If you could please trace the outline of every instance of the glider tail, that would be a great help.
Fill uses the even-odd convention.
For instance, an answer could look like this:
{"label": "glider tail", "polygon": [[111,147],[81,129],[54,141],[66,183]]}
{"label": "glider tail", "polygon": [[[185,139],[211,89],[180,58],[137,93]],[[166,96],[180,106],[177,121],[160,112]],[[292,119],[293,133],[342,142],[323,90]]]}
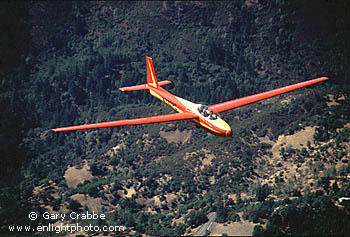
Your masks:
{"label": "glider tail", "polygon": [[152,58],[148,57],[146,57],[147,71],[147,82],[148,86],[156,88],[160,87],[159,86],[156,76],[152,60]]}
{"label": "glider tail", "polygon": [[150,89],[151,88],[158,88],[161,86],[166,85],[171,83],[172,82],[167,80],[163,81],[159,81],[158,83],[156,76],[152,60],[152,58],[148,57],[146,57],[147,71],[147,84],[138,85],[134,86],[126,87],[119,88],[119,90],[124,91],[146,90]]}

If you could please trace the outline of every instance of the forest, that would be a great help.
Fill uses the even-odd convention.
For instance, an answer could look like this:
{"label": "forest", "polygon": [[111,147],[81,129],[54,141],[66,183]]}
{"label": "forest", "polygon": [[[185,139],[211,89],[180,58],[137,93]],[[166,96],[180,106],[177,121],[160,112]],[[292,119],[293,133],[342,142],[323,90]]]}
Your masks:
{"label": "forest", "polygon": [[[344,1],[237,0],[233,1],[165,1],[161,2],[125,1],[5,1],[0,2],[1,31],[0,58],[0,153],[0,233],[4,236],[13,236],[8,226],[21,225],[47,225],[55,221],[40,218],[35,221],[28,219],[29,212],[43,213],[48,211],[55,213],[93,211],[106,214],[106,220],[83,221],[79,224],[122,225],[126,227],[126,231],[113,233],[101,232],[78,233],[84,235],[139,236],[143,234],[155,236],[193,235],[200,225],[208,221],[207,215],[214,211],[217,215],[216,222],[225,225],[243,221],[254,223],[253,236],[285,235],[344,235],[350,232],[350,206],[348,201],[338,202],[340,197],[350,197],[350,11],[350,5]],[[176,95],[197,103],[212,104],[254,94],[323,76],[330,77],[327,82],[224,113],[219,115],[231,126],[233,133],[231,138],[216,137],[186,121],[62,133],[54,133],[49,130],[58,127],[149,116],[171,113],[171,109],[143,91],[133,92],[120,92],[117,88],[146,83],[146,56],[152,57],[158,79],[172,81],[165,89]],[[52,232],[22,232],[21,236],[54,236],[59,234]],[[302,135],[312,131],[310,139],[304,142]],[[298,139],[293,144],[289,138]]]}

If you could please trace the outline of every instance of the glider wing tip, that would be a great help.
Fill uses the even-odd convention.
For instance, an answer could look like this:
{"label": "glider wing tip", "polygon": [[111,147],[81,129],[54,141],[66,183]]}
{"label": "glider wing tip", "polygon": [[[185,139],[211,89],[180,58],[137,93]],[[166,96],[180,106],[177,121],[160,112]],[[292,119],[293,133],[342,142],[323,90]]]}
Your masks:
{"label": "glider wing tip", "polygon": [[321,82],[327,82],[329,78],[327,77],[321,77],[320,83]]}

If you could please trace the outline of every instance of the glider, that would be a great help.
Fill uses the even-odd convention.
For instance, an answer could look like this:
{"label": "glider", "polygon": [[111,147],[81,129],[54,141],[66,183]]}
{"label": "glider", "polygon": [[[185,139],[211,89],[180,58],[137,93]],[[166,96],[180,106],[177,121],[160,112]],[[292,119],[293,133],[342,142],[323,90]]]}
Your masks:
{"label": "glider", "polygon": [[229,125],[224,120],[219,117],[217,113],[229,110],[256,102],[278,95],[327,80],[327,77],[323,77],[299,83],[292,85],[269,91],[245,97],[209,106],[201,104],[194,103],[174,95],[161,87],[172,82],[170,80],[158,81],[155,72],[152,60],[150,57],[146,57],[147,69],[147,84],[119,88],[119,90],[124,91],[146,90],[149,93],[168,105],[178,113],[164,115],[141,118],[123,120],[90,124],[52,129],[51,130],[55,132],[63,132],[67,131],[100,128],[133,125],[157,123],[181,120],[189,120],[213,134],[224,137],[228,137],[232,135],[232,131]]}

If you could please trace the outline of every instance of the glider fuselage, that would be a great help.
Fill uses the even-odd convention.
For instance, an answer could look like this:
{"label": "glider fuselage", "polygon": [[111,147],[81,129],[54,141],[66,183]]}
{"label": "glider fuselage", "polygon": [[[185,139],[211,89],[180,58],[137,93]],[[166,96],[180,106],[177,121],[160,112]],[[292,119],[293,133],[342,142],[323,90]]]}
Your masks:
{"label": "glider fuselage", "polygon": [[200,108],[201,104],[194,103],[172,94],[164,89],[160,87],[156,88],[149,86],[148,85],[149,93],[168,105],[174,110],[179,113],[186,113],[190,112],[198,115],[198,118],[192,119],[190,121],[212,133],[212,134],[224,137],[229,137],[232,135],[232,131],[229,125],[222,119],[215,114],[215,117],[209,116],[205,116],[205,113],[201,113],[198,109]]}

